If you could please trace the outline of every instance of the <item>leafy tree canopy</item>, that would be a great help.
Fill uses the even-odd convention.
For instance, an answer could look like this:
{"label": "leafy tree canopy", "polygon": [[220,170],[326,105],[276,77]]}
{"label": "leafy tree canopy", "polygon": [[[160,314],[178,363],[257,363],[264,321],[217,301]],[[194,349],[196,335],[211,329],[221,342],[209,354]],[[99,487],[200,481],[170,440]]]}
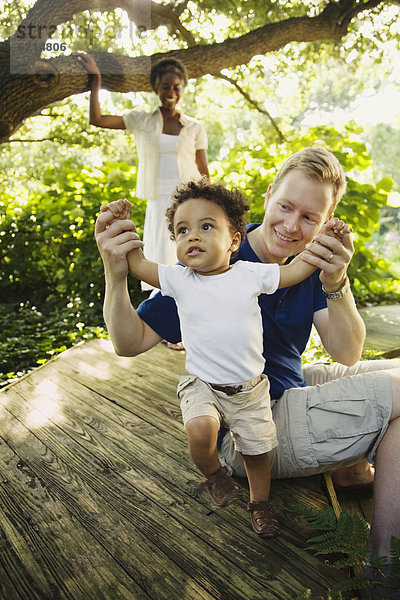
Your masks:
{"label": "leafy tree canopy", "polygon": [[[299,88],[299,106],[295,106],[297,113],[306,108],[300,104],[305,87],[318,69],[332,76],[322,78],[320,89],[316,91],[315,101],[325,103],[328,97],[345,104],[362,85],[377,86],[377,65],[380,65],[380,76],[391,69],[390,54],[398,50],[399,32],[399,0],[289,0],[233,0],[228,3],[221,0],[178,0],[160,3],[152,0],[14,0],[6,0],[3,20],[1,24],[0,73],[2,88],[0,95],[0,141],[7,141],[25,119],[40,112],[47,106],[88,89],[89,76],[71,55],[73,50],[89,50],[93,52],[103,74],[103,86],[110,90],[121,92],[149,91],[148,73],[151,63],[165,54],[178,57],[185,63],[192,78],[198,78],[209,74],[227,79],[236,89],[248,94],[244,65],[251,65],[264,89],[264,98],[280,85],[283,77],[290,76]],[[349,89],[345,79],[353,81]],[[359,57],[364,57],[361,70]]]}

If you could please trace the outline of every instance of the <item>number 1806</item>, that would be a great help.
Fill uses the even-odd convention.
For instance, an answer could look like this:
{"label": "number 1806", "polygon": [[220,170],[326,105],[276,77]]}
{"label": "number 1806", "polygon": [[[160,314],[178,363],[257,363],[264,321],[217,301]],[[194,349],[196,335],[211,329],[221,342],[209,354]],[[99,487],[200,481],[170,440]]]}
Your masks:
{"label": "number 1806", "polygon": [[67,48],[67,46],[64,42],[60,42],[54,41],[55,42],[48,41],[47,42],[43,42],[42,47],[42,51],[60,51],[64,52]]}

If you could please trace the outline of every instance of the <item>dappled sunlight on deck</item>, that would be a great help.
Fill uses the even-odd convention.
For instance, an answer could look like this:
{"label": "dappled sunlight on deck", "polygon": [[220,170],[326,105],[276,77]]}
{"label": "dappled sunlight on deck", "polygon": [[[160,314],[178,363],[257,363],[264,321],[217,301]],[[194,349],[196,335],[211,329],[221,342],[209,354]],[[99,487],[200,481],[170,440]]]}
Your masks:
{"label": "dappled sunlight on deck", "polygon": [[32,406],[27,415],[25,423],[28,428],[35,428],[45,425],[48,420],[61,424],[63,420],[62,414],[56,401],[61,397],[62,392],[54,382],[47,380],[43,380],[33,387],[31,402]]}
{"label": "dappled sunlight on deck", "polygon": [[[298,502],[321,509],[328,505],[317,477],[304,480],[273,481],[271,495],[282,526],[281,536],[269,540],[259,539],[251,530],[245,502],[238,502],[227,509],[217,509],[200,483],[202,478],[190,460],[176,392],[177,381],[184,368],[185,356],[160,345],[144,355],[132,358],[116,357],[108,340],[96,340],[74,347],[0,392],[0,530],[4,560],[0,562],[0,596],[12,600],[40,600],[51,597],[85,600],[101,598],[105,600],[193,600],[293,600],[307,588],[320,595],[341,576],[304,549],[309,531],[297,508]],[[246,502],[249,493],[244,482]]]}

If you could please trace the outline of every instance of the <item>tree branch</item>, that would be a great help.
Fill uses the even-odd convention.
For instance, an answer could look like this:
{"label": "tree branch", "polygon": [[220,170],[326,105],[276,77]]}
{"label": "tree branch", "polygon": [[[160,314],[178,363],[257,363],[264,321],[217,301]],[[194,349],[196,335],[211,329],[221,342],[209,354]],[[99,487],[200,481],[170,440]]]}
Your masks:
{"label": "tree branch", "polygon": [[246,100],[250,105],[254,107],[257,111],[267,116],[278,135],[281,142],[287,141],[280,129],[271,115],[268,111],[260,106],[259,103],[252,99],[248,93],[239,85],[237,81],[221,73],[215,75],[215,76],[231,83],[239,92]]}
{"label": "tree branch", "polygon": [[[276,51],[293,42],[338,41],[346,34],[349,21],[358,14],[382,4],[389,4],[391,0],[369,0],[364,4],[354,0],[342,0],[338,2],[329,2],[321,14],[313,17],[303,16],[289,18],[260,27],[242,36],[211,44],[196,44],[193,35],[179,22],[179,16],[186,6],[187,0],[175,3],[161,4],[151,0],[38,0],[21,24],[27,26],[55,26],[71,19],[73,15],[86,10],[107,10],[119,7],[125,9],[136,25],[141,24],[144,28],[157,26],[162,23],[181,33],[190,47],[150,56],[130,57],[108,52],[93,52],[102,74],[102,83],[104,88],[117,92],[150,91],[149,74],[151,65],[163,57],[174,57],[184,61],[190,78],[197,78],[207,74],[218,76],[222,69],[248,63],[253,56]],[[31,39],[26,44],[29,61],[26,70],[9,72],[10,58],[10,40],[0,43],[0,68],[2,87],[0,94],[0,142],[7,141],[10,136],[26,118],[33,115],[48,105],[89,89],[90,77],[74,57],[63,55],[40,61],[41,40]],[[10,39],[16,41],[18,32]],[[250,97],[249,102],[256,106]],[[151,13],[149,21],[149,6]]]}
{"label": "tree branch", "polygon": [[[63,0],[38,0],[27,14],[26,18],[20,24],[27,27],[31,24],[38,26],[56,26],[71,21],[74,15],[87,11],[110,11],[120,8],[126,11],[130,19],[139,27],[143,29],[154,29],[163,24],[168,23],[171,13],[171,6],[167,4],[160,4],[151,0],[68,0],[68,3]],[[184,4],[182,10],[186,7]]]}
{"label": "tree branch", "polygon": [[[171,27],[176,26],[176,17],[170,5],[160,4],[151,0],[38,0],[20,23],[15,33],[7,40],[0,43],[0,72],[8,68],[11,60],[12,72],[17,73],[26,73],[30,64],[39,59],[42,51],[42,43],[53,36],[58,26],[72,20],[75,15],[87,11],[103,11],[121,8],[126,11],[129,17],[135,24],[140,31],[154,29],[164,24]],[[179,4],[177,11],[184,9],[184,3],[182,8]]]}
{"label": "tree branch", "polygon": [[347,31],[348,26],[353,19],[359,14],[364,11],[369,11],[375,8],[381,4],[383,0],[369,0],[365,3],[363,5],[355,4],[353,0],[341,0],[341,7],[340,16],[338,20],[338,27]]}

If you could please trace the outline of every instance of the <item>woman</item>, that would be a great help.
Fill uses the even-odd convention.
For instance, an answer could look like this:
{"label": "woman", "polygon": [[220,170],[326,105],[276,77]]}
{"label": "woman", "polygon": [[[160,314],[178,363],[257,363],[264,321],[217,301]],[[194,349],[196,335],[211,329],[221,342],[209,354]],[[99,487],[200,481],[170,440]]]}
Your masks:
{"label": "woman", "polygon": [[[150,73],[150,83],[160,102],[160,106],[151,113],[139,110],[132,110],[121,116],[102,114],[99,101],[99,92],[101,85],[101,75],[94,58],[87,53],[80,53],[75,56],[92,76],[90,103],[90,123],[97,126],[114,129],[124,129],[134,134],[139,160],[136,195],[147,200],[147,205],[143,236],[145,256],[150,260],[166,264],[176,264],[176,252],[166,224],[165,212],[169,205],[172,192],[180,183],[205,176],[209,176],[207,162],[207,136],[204,128],[196,119],[186,116],[177,107],[187,80],[186,69],[180,61],[172,58],[161,60],[152,67]],[[142,284],[142,289],[153,289],[147,284]]]}

